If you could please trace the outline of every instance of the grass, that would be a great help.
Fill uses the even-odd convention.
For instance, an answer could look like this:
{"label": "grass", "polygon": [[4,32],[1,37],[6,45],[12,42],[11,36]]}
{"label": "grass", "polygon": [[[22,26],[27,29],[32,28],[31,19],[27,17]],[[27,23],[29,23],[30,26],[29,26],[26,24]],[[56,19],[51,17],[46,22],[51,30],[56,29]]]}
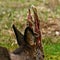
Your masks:
{"label": "grass", "polygon": [[60,58],[60,44],[52,44],[50,45],[48,44],[44,46],[45,58],[45,60],[59,60]]}
{"label": "grass", "polygon": [[[21,32],[22,30],[22,34],[26,23],[27,9],[32,5],[34,5],[38,7],[37,10],[38,8],[39,19],[40,17],[44,19],[43,20],[47,21],[48,19],[48,17],[55,18],[60,16],[60,6],[59,6],[54,10],[56,11],[48,11],[48,8],[45,7],[44,9],[41,8],[43,10],[40,10],[40,6],[42,4],[43,6],[43,1],[41,0],[37,0],[39,1],[35,0],[30,1],[26,0],[27,1],[21,0],[3,0],[5,1],[1,0],[0,1],[0,46],[4,46],[5,47],[9,50],[11,51],[15,49],[15,48],[19,46],[14,42],[16,42],[15,39],[16,41],[15,37],[12,27],[13,22]],[[60,60],[60,41],[59,43],[60,39],[60,38],[57,37],[57,40],[59,40],[55,43],[52,42],[52,38],[51,37],[47,37],[43,39],[43,43],[45,56],[45,60]]]}
{"label": "grass", "polygon": [[[56,42],[57,43],[52,42],[52,38],[50,37],[45,37],[42,42],[43,42],[44,52],[45,56],[45,60],[59,60],[60,58],[60,43]],[[58,39],[58,36],[57,38],[59,41],[60,39]]]}

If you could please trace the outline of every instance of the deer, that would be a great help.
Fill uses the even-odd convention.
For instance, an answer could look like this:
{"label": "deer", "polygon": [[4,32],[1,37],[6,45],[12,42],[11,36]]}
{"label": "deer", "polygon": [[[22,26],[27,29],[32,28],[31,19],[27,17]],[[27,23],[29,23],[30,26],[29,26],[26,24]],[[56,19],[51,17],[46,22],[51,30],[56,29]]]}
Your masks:
{"label": "deer", "polygon": [[[24,31],[24,34],[22,34],[16,27],[14,24],[12,25],[13,31],[14,31],[16,38],[17,43],[20,46],[13,51],[12,52],[9,52],[8,49],[6,49],[5,47],[0,48],[0,52],[2,52],[2,55],[0,54],[3,57],[3,54],[5,56],[5,53],[6,53],[7,57],[6,58],[8,58],[6,60],[44,60],[44,53],[43,53],[43,49],[41,44],[41,36],[40,35],[41,34],[39,30],[38,16],[37,16],[36,9],[35,8],[33,8],[33,11],[34,11],[34,17],[35,17],[35,32],[34,32],[33,28],[31,28],[32,25],[31,22],[29,22],[29,26],[26,27]],[[1,57],[0,60],[5,60],[5,58],[2,59]],[[31,15],[29,14],[29,17],[31,17]],[[28,20],[30,19],[31,20],[32,18],[30,18]],[[30,12],[30,9],[29,9],[29,12]],[[38,28],[36,29],[36,28]],[[1,51],[1,50],[3,50]],[[5,51],[3,52],[3,51]]]}
{"label": "deer", "polygon": [[[36,37],[35,37],[35,34],[33,31],[30,27],[28,27],[25,29],[24,35],[21,34],[21,32],[18,31],[15,26],[13,25],[13,28],[15,33],[18,40],[16,41],[19,42],[18,44],[19,45],[19,48],[16,49],[16,50],[13,51],[13,52],[10,52],[7,50],[7,48],[4,47],[0,47],[0,60],[44,60],[42,59],[43,57],[42,56],[44,55],[41,53],[41,51],[39,51],[40,53],[39,59],[37,58],[38,57],[37,55],[37,52],[36,52],[36,43],[35,43],[35,39]],[[22,37],[23,39],[20,39]],[[19,40],[21,41],[19,42]],[[3,54],[1,55],[1,54]],[[19,32],[19,33],[18,32]],[[21,35],[21,36],[20,36]],[[18,36],[18,37],[17,36]],[[39,54],[38,54],[39,55]],[[42,55],[42,56],[41,55]]]}
{"label": "deer", "polygon": [[[13,26],[14,32],[16,36],[16,38],[18,44],[20,47],[14,51],[13,52],[14,54],[19,55],[24,51],[26,51],[25,55],[26,54],[30,57],[26,60],[43,60],[44,56],[42,52],[39,50],[37,51],[39,51],[37,55],[37,53],[36,48],[37,50],[36,41],[36,35],[33,31],[32,28],[28,27],[25,29],[24,35],[24,37],[22,33],[18,31],[14,25]],[[22,42],[18,43],[20,40]],[[39,58],[36,57],[40,56],[39,57]],[[18,39],[21,38],[23,39]],[[17,38],[17,36],[18,36],[18,37]]]}
{"label": "deer", "polygon": [[[30,57],[31,56],[32,59],[30,59],[30,60],[44,60],[44,52],[43,51],[42,43],[41,43],[41,31],[40,31],[40,23],[39,23],[38,15],[37,15],[37,9],[35,7],[32,7],[34,13],[34,19],[35,21],[34,21],[34,24],[35,24],[35,29],[33,30],[33,27],[32,27],[33,26],[31,22],[33,22],[33,20],[31,15],[31,12],[30,9],[28,9],[29,14],[28,14],[28,19],[27,19],[27,22],[28,22],[28,27],[25,29],[25,32],[24,32],[24,37],[23,34],[21,34],[21,32],[19,33],[19,31],[15,28],[15,26],[13,26],[13,29],[15,29],[14,31],[16,36],[17,43],[19,44],[19,46],[21,46],[21,47],[23,46],[26,47],[26,46],[30,46],[31,47],[31,49],[28,49]],[[16,54],[19,49],[18,49],[13,52]],[[18,37],[20,33],[20,37]],[[19,39],[21,37],[21,39]],[[23,43],[23,41],[25,42]],[[27,60],[29,60],[28,58]],[[19,41],[21,41],[19,42]],[[20,42],[22,42],[20,43]],[[22,43],[22,45],[21,44]],[[35,30],[35,31],[34,31]],[[29,50],[30,50],[30,51]],[[33,58],[32,57],[33,57]]]}
{"label": "deer", "polygon": [[7,48],[3,47],[0,46],[0,60],[11,60],[10,57],[9,50],[8,52]]}

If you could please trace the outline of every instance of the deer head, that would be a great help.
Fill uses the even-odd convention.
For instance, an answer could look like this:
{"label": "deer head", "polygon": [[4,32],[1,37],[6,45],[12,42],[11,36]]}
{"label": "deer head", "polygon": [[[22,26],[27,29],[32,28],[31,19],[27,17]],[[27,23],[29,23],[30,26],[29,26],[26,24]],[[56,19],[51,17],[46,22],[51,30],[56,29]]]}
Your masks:
{"label": "deer head", "polygon": [[[30,27],[27,27],[24,32],[24,35],[23,35],[23,40],[19,37],[20,36],[19,33],[17,33],[18,31],[15,32],[17,33],[18,36],[17,38],[19,37],[20,38],[19,41],[17,40],[18,42],[20,42],[22,46],[19,47],[19,48],[14,51],[15,54],[18,54],[20,52],[20,50],[22,47],[29,46],[29,47],[35,45],[35,36],[34,36],[34,33],[33,30]],[[22,40],[22,42],[20,42],[20,39]],[[24,43],[24,45],[22,45]]]}
{"label": "deer head", "polygon": [[[29,27],[26,28],[23,37],[24,39],[23,39],[23,42],[21,44],[24,42],[25,42],[23,46],[19,46],[19,48],[17,48],[15,51],[13,51],[13,53],[11,53],[5,48],[0,47],[0,55],[1,55],[0,58],[1,60],[44,60],[42,59],[42,55],[43,55],[42,52],[40,51],[41,50],[36,48],[36,44],[35,44],[35,36],[33,30]],[[19,35],[18,36],[20,38]],[[16,31],[15,32],[16,33]],[[21,33],[19,32],[19,33]],[[2,54],[2,55],[1,55]]]}
{"label": "deer head", "polygon": [[[19,46],[20,47],[13,51],[14,52],[9,54],[8,50],[4,48],[0,48],[0,50],[4,56],[5,59],[2,58],[3,56],[2,55],[0,59],[2,60],[2,59],[4,60],[44,60],[44,54],[43,54],[42,44],[41,44],[41,36],[40,35],[41,34],[40,32],[39,29],[41,29],[39,28],[39,20],[37,15],[37,13],[35,8],[33,8],[33,12],[34,12],[34,20],[35,20],[35,32],[38,33],[36,34],[34,32],[32,27],[32,24],[30,24],[31,22],[30,20],[32,20],[31,12],[29,15],[30,17],[28,19],[29,20],[29,27],[26,27],[26,29],[25,28],[24,35],[16,28],[15,25],[13,24],[12,28],[13,27],[14,32],[16,36],[16,39]],[[4,54],[6,54],[8,56],[5,58],[5,55]],[[39,35],[36,37],[36,35]],[[29,10],[29,12],[31,11]],[[3,53],[3,52],[5,52]],[[16,59],[16,58],[18,58]],[[41,47],[41,48],[40,48]],[[2,50],[1,49],[2,49]],[[5,50],[4,50],[5,49]],[[6,52],[6,53],[5,53]]]}
{"label": "deer head", "polygon": [[[22,53],[24,52],[24,54],[27,54],[27,55],[25,55],[25,57],[27,57],[27,55],[29,56],[28,60],[30,59],[30,60],[43,60],[44,56],[43,54],[39,48],[37,48],[37,46],[36,46],[36,36],[35,36],[35,33],[33,32],[33,29],[29,27],[26,28],[23,36],[23,42],[22,43],[24,42],[24,45],[16,49],[13,53],[17,55],[21,56]],[[24,51],[26,51],[25,53]],[[28,52],[28,55],[27,52]],[[18,35],[18,36],[20,36]],[[24,55],[23,56],[24,57]],[[27,59],[27,58],[26,58]]]}

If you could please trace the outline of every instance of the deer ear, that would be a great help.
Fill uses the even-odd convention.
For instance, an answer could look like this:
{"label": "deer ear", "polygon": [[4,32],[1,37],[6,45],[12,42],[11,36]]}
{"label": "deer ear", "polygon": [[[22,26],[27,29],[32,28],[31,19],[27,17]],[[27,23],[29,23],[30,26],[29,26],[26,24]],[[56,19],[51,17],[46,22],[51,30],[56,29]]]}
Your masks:
{"label": "deer ear", "polygon": [[32,29],[29,27],[28,26],[25,30],[24,35],[24,39],[27,44],[30,40],[31,41],[34,43],[35,39],[34,33]]}
{"label": "deer ear", "polygon": [[13,23],[13,27],[12,25],[15,35],[16,35],[16,39],[19,46],[23,45],[24,43],[23,34],[16,28],[14,24]]}

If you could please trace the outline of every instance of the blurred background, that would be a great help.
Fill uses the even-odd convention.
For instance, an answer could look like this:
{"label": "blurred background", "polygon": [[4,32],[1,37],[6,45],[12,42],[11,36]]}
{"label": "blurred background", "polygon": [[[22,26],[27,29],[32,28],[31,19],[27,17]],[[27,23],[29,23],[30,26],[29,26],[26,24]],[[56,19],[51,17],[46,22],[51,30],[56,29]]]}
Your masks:
{"label": "blurred background", "polygon": [[[15,49],[17,47],[18,47],[16,40],[16,38],[13,31],[12,26],[12,24],[15,24],[17,28],[21,31],[22,35],[24,32],[24,30],[26,26],[27,19],[27,15],[28,11],[27,12],[28,8],[29,8],[33,5],[35,5],[37,9],[38,14],[40,21],[41,29],[42,37],[43,49],[44,47],[45,60],[60,60],[60,0],[0,0],[0,46],[8,47],[6,48],[9,49],[11,51]],[[33,17],[33,13],[32,11],[32,15]]]}

